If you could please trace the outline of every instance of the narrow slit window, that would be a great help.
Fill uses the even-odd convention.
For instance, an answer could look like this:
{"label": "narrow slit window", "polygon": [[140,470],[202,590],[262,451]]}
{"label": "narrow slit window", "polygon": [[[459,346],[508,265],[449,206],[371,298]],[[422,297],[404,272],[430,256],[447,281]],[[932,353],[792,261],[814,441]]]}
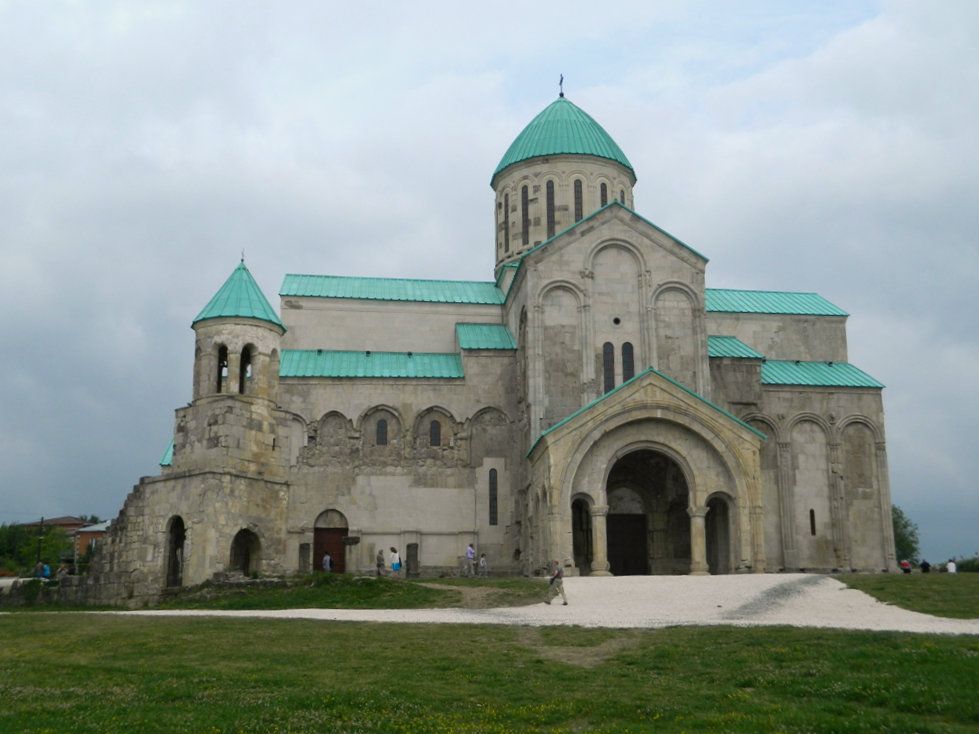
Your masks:
{"label": "narrow slit window", "polygon": [[530,235],[529,200],[528,186],[523,186],[521,190],[521,208],[522,230],[522,245],[529,245]]}
{"label": "narrow slit window", "polygon": [[248,382],[251,378],[252,374],[252,365],[251,348],[247,346],[242,350],[239,369],[238,394],[246,394],[248,386]]}
{"label": "narrow slit window", "polygon": [[388,444],[388,424],[387,420],[382,418],[377,421],[376,428],[376,445],[383,446]]}
{"label": "narrow slit window", "polygon": [[431,420],[429,435],[430,446],[436,447],[441,446],[441,423],[437,420]]}
{"label": "narrow slit window", "polygon": [[503,220],[504,228],[503,238],[504,244],[504,253],[510,253],[510,214],[509,195],[508,193],[504,195],[504,216]]}
{"label": "narrow slit window", "polygon": [[493,526],[498,525],[498,474],[496,469],[490,469],[489,474],[489,524]]}
{"label": "narrow slit window", "polygon": [[624,382],[630,379],[635,375],[634,366],[634,360],[633,345],[629,342],[625,342],[622,346],[622,377]]}
{"label": "narrow slit window", "polygon": [[224,388],[224,382],[228,376],[228,349],[224,346],[220,346],[218,350],[217,365],[217,375],[216,392],[221,393]]}
{"label": "narrow slit window", "polygon": [[583,189],[582,182],[579,178],[574,181],[574,210],[575,222],[580,221],[583,217]]}
{"label": "narrow slit window", "polygon": [[606,183],[601,183],[600,188],[600,202],[603,207],[608,204],[608,187]]}
{"label": "narrow slit window", "polygon": [[615,386],[614,361],[614,345],[610,342],[606,342],[603,346],[603,374],[604,392],[608,394]]}
{"label": "narrow slit window", "polygon": [[620,189],[619,195],[619,199],[620,203],[625,204],[625,199],[624,190]]}
{"label": "narrow slit window", "polygon": [[555,232],[555,215],[554,182],[549,180],[546,184],[546,208],[547,230],[547,237],[550,238],[554,236]]}
{"label": "narrow slit window", "polygon": [[815,513],[814,509],[810,509],[809,513],[810,531],[811,535],[814,536],[816,535],[816,526]]}

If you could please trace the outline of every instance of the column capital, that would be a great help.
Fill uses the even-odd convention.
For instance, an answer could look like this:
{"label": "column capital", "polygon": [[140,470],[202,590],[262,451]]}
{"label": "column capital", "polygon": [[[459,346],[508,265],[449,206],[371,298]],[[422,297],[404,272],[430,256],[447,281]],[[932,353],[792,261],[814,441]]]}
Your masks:
{"label": "column capital", "polygon": [[704,518],[708,512],[708,508],[705,506],[700,507],[687,508],[688,515],[692,518]]}
{"label": "column capital", "polygon": [[603,516],[607,516],[609,508],[608,505],[599,505],[595,504],[590,509],[590,514],[592,517]]}

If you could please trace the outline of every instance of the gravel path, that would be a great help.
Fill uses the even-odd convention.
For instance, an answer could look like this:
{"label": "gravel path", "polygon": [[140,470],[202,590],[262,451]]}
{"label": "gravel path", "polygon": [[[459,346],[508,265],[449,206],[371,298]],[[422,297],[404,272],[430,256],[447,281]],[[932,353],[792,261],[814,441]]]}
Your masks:
{"label": "gravel path", "polygon": [[489,624],[544,626],[557,625],[621,628],[658,628],[681,625],[791,626],[955,634],[979,634],[979,619],[965,620],[942,618],[901,609],[878,601],[827,576],[799,574],[721,576],[591,577],[566,578],[564,583],[570,606],[538,604],[520,607],[481,609],[420,609],[398,610],[311,609],[238,611],[194,610],[156,610],[109,613],[145,616],[213,616],[413,623]]}

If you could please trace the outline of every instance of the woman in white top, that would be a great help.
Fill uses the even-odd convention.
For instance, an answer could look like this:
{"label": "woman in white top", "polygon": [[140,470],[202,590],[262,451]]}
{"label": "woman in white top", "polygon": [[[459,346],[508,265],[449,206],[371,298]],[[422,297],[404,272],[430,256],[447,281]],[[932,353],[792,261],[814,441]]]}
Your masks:
{"label": "woman in white top", "polygon": [[393,576],[397,577],[400,576],[400,572],[402,563],[400,555],[395,547],[390,548],[389,562]]}

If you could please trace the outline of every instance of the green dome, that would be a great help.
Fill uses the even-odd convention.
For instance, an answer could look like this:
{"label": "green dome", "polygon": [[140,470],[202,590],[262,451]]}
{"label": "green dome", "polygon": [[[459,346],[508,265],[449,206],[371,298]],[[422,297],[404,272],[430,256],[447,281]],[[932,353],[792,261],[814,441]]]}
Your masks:
{"label": "green dome", "polygon": [[258,319],[285,328],[278,316],[270,305],[259,287],[242,261],[215,295],[196,317],[192,324],[209,319],[232,317]]}
{"label": "green dome", "polygon": [[494,172],[491,182],[492,187],[500,173],[511,166],[523,161],[538,157],[564,154],[587,155],[603,158],[619,163],[635,175],[632,165],[617,144],[599,124],[585,112],[562,96],[537,115],[524,129],[511,144]]}

